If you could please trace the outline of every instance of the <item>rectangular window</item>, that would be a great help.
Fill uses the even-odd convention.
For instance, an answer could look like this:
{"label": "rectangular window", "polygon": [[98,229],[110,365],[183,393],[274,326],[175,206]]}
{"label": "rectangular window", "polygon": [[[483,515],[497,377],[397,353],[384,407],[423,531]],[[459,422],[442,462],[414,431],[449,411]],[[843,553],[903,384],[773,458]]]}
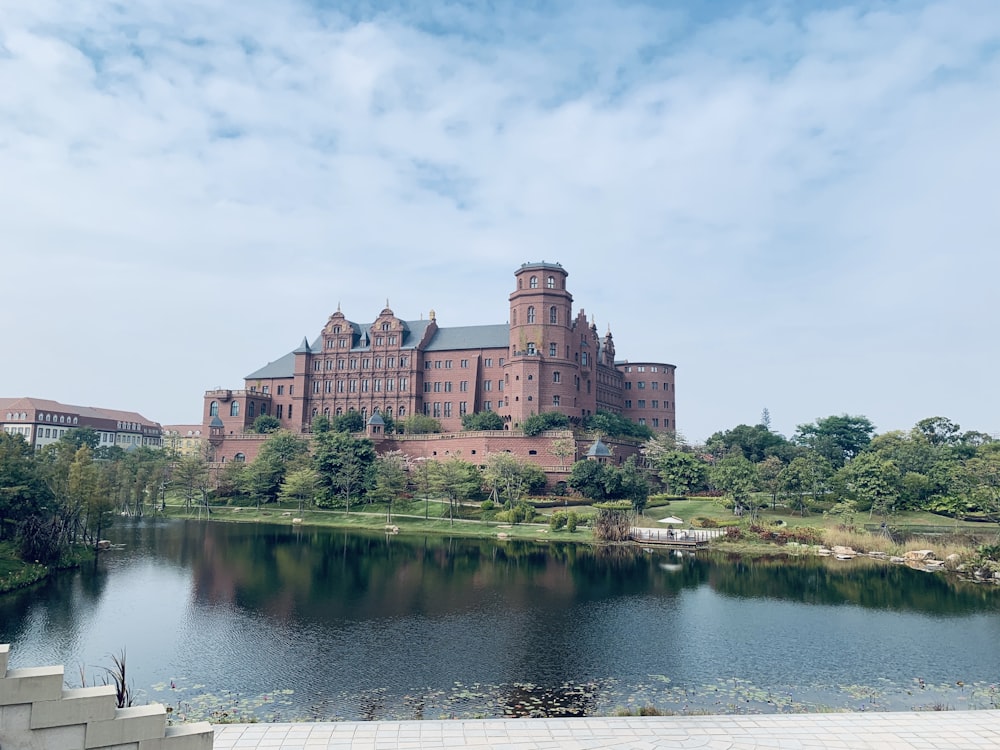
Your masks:
{"label": "rectangular window", "polygon": [[501,356],[498,360],[498,366],[503,367],[505,362],[505,359],[502,357]]}
{"label": "rectangular window", "polygon": [[342,380],[337,380],[337,392],[339,393],[343,393],[344,391],[344,381]]}
{"label": "rectangular window", "polygon": [[460,367],[464,368],[468,368],[469,364],[467,363],[470,362],[466,359],[462,359],[460,362]]}
{"label": "rectangular window", "polygon": [[337,364],[337,369],[341,370],[345,369],[346,363],[344,359],[338,359]]}
{"label": "rectangular window", "polygon": [[399,391],[406,391],[408,388],[408,378],[399,378]]}
{"label": "rectangular window", "polygon": [[388,357],[387,360],[387,368],[390,369],[395,369],[395,357]]}
{"label": "rectangular window", "polygon": [[448,418],[452,416],[452,402],[444,402],[444,417]]}
{"label": "rectangular window", "polygon": [[276,418],[280,419],[283,417],[283,413],[284,409],[282,404],[278,404],[276,407],[275,414]]}
{"label": "rectangular window", "polygon": [[384,340],[382,336],[377,336],[375,340],[376,347],[377,346],[381,346],[384,344]]}
{"label": "rectangular window", "polygon": [[339,343],[340,347],[343,348],[347,348],[348,345],[347,340],[342,338]]}
{"label": "rectangular window", "polygon": [[652,425],[654,428],[659,427],[659,419],[657,418],[653,418],[652,421],[653,425]]}
{"label": "rectangular window", "polygon": [[321,361],[319,360],[314,360],[314,366],[313,368],[315,372],[317,372],[321,371]]}
{"label": "rectangular window", "polygon": [[488,391],[487,392],[491,391],[492,387],[492,381],[490,380],[486,380],[483,385],[484,391]]}
{"label": "rectangular window", "polygon": [[638,372],[645,372],[645,367],[643,366],[638,366],[637,369]]}
{"label": "rectangular window", "polygon": [[395,335],[391,335],[388,337],[388,341],[389,345],[395,345],[397,342],[397,336]]}
{"label": "rectangular window", "polygon": [[425,363],[425,369],[429,370],[430,369],[432,368],[432,363],[430,360],[426,360]]}
{"label": "rectangular window", "polygon": [[553,402],[552,402],[554,406],[560,406],[560,395],[553,395]]}
{"label": "rectangular window", "polygon": [[557,353],[557,345],[554,343],[550,343],[549,348],[549,356],[551,357],[555,357]]}
{"label": "rectangular window", "polygon": [[491,411],[492,409],[492,402],[490,401],[484,401],[484,403],[483,407],[484,411]]}
{"label": "rectangular window", "polygon": [[498,391],[503,391],[504,389],[504,381],[502,380],[498,380]]}
{"label": "rectangular window", "polygon": [[377,369],[381,369],[382,367],[382,363],[383,361],[381,357],[376,357],[375,360],[375,368]]}
{"label": "rectangular window", "polygon": [[386,378],[386,383],[385,387],[386,391],[393,391],[394,389],[394,379],[392,378],[388,378],[387,380]]}
{"label": "rectangular window", "polygon": [[404,368],[408,367],[408,361],[409,357],[405,356],[401,356],[400,359],[400,367]]}
{"label": "rectangular window", "polygon": [[646,401],[643,399],[639,399],[638,402],[638,408],[643,409],[646,407]]}
{"label": "rectangular window", "polygon": [[356,358],[351,358],[350,361],[350,367],[352,370],[358,368],[358,359]]}
{"label": "rectangular window", "polygon": [[294,395],[294,391],[295,387],[294,385],[289,385],[289,395]]}
{"label": "rectangular window", "polygon": [[434,392],[441,392],[442,390],[442,383],[440,382],[436,382],[433,384],[433,388]]}
{"label": "rectangular window", "polygon": [[370,365],[371,361],[369,358],[363,358],[362,363],[362,368],[365,369],[370,369]]}
{"label": "rectangular window", "polygon": [[441,418],[441,402],[433,402],[433,417],[437,418]]}
{"label": "rectangular window", "polygon": [[463,415],[467,414],[467,401],[463,401],[459,403],[459,415]]}
{"label": "rectangular window", "polygon": [[284,393],[284,385],[278,385],[277,388],[277,395],[283,395]]}
{"label": "rectangular window", "polygon": [[324,381],[324,390],[327,394],[332,392],[332,381],[328,380]]}
{"label": "rectangular window", "polygon": [[434,363],[434,368],[436,369],[440,369],[442,365],[442,361],[440,360],[435,360]]}
{"label": "rectangular window", "polygon": [[657,400],[652,400],[651,405],[651,407],[655,409],[660,407],[659,406],[659,401]]}
{"label": "rectangular window", "polygon": [[640,425],[644,425],[646,424],[646,420],[643,418],[639,418],[638,420],[638,424]]}
{"label": "rectangular window", "polygon": [[553,374],[553,383],[557,383],[561,382],[561,373],[558,371],[554,371]]}
{"label": "rectangular window", "polygon": [[625,385],[625,390],[631,390],[632,388],[632,383],[630,382],[626,382]]}
{"label": "rectangular window", "polygon": [[452,383],[453,382],[449,381],[444,384],[444,391],[447,392],[452,392]]}
{"label": "rectangular window", "polygon": [[293,417],[293,405],[289,404],[291,405],[288,405],[287,416],[290,421]]}
{"label": "rectangular window", "polygon": [[429,381],[425,381],[424,386],[424,392],[427,393],[431,392],[431,384]]}
{"label": "rectangular window", "polygon": [[376,379],[373,381],[374,391],[379,392],[382,390],[382,380],[380,379]]}
{"label": "rectangular window", "polygon": [[425,416],[429,416],[430,414],[430,404],[425,402],[423,405],[423,412]]}
{"label": "rectangular window", "polygon": [[451,369],[452,367],[453,361],[451,360],[445,360],[445,368],[447,369]]}
{"label": "rectangular window", "polygon": [[353,393],[357,392],[357,387],[358,381],[354,379],[349,380],[349,392]]}
{"label": "rectangular window", "polygon": [[468,390],[468,381],[460,381],[460,389],[459,387],[460,392],[467,392]]}
{"label": "rectangular window", "polygon": [[325,361],[325,370],[329,371],[329,370],[333,369],[333,360],[329,359]]}
{"label": "rectangular window", "polygon": [[313,393],[315,394],[319,394],[320,392],[321,385],[320,381],[316,380],[317,381],[313,381]]}
{"label": "rectangular window", "polygon": [[627,399],[626,399],[624,403],[625,403],[625,408],[630,409],[632,408],[632,401]]}
{"label": "rectangular window", "polygon": [[484,359],[484,366],[487,367],[492,367],[492,358],[488,358]]}
{"label": "rectangular window", "polygon": [[641,390],[646,388],[645,387],[645,382],[640,380],[637,384],[637,388]]}
{"label": "rectangular window", "polygon": [[650,384],[652,390],[658,390],[658,386],[659,386],[658,382],[654,381]]}

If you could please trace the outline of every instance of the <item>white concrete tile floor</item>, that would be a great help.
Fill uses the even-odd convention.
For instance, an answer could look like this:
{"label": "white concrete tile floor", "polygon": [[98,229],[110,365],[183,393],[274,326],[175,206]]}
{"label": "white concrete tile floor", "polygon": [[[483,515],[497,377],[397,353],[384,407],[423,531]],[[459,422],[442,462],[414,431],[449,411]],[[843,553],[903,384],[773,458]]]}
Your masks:
{"label": "white concrete tile floor", "polygon": [[505,720],[361,722],[228,725],[215,725],[214,750],[443,750],[453,748],[476,750],[599,750],[606,748],[633,750],[1000,750],[1000,710],[981,711],[811,714],[760,716],[702,716]]}

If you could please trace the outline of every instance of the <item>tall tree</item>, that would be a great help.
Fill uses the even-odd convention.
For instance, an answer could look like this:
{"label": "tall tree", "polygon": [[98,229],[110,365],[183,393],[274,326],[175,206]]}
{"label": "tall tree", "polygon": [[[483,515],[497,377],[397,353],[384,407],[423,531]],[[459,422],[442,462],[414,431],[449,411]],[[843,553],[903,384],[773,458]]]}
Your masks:
{"label": "tall tree", "polygon": [[305,504],[314,500],[319,486],[319,478],[317,472],[312,467],[295,469],[287,473],[279,491],[279,498],[284,501],[292,501],[297,503],[299,514],[303,512]]}
{"label": "tall tree", "polygon": [[337,496],[343,501],[349,513],[351,496],[362,496],[370,486],[371,468],[376,456],[372,441],[366,438],[357,438],[347,433],[329,431],[321,433],[314,438],[313,449],[314,466],[319,476],[320,488],[322,493],[319,503],[329,506]]}
{"label": "tall tree", "polygon": [[434,462],[431,477],[431,486],[434,491],[449,501],[449,515],[452,525],[454,521],[454,510],[458,503],[471,497],[480,490],[482,483],[482,475],[476,466],[455,455],[442,461]]}
{"label": "tall tree", "polygon": [[754,494],[758,479],[755,465],[742,455],[736,454],[723,459],[713,466],[710,472],[710,477],[713,484],[720,490],[731,497],[734,504],[734,514],[741,516],[746,515],[751,523],[756,522],[761,506]]}
{"label": "tall tree", "polygon": [[373,487],[369,496],[378,501],[386,503],[387,509],[386,523],[391,523],[392,503],[404,492],[407,482],[407,457],[400,451],[390,451],[376,457],[373,470]]}
{"label": "tall tree", "polygon": [[840,468],[848,461],[862,452],[870,443],[875,430],[873,424],[865,416],[853,416],[845,414],[818,419],[813,423],[799,425],[794,439],[798,444],[806,446],[828,460],[834,468]]}

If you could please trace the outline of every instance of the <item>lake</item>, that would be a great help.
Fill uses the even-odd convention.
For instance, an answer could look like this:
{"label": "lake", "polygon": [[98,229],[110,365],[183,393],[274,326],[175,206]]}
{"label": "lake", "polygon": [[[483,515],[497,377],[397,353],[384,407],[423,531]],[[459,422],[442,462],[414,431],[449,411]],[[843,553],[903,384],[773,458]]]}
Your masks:
{"label": "lake", "polygon": [[661,711],[718,713],[836,710],[886,710],[1000,707],[1000,589],[872,561],[819,558],[739,558],[713,553],[683,554],[634,548],[399,536],[273,525],[172,521],[121,522],[108,536],[122,548],[102,554],[95,565],[64,573],[33,588],[0,597],[0,642],[12,643],[11,667],[64,664],[69,685],[99,683],[103,668],[124,650],[130,680],[140,700],[166,703],[177,718],[295,720],[611,714],[621,707],[654,706]]}

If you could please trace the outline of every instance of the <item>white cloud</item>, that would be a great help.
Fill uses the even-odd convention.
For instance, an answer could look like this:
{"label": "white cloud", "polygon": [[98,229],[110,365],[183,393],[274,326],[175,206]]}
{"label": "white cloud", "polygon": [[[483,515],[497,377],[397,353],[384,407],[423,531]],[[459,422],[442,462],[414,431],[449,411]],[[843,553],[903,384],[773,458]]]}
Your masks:
{"label": "white cloud", "polygon": [[361,18],[296,4],[147,4],[88,3],[80,7],[24,0],[0,8],[0,192],[5,302],[20,313],[0,325],[5,351],[38,353],[9,358],[0,377],[3,392],[137,409],[166,423],[196,419],[204,388],[229,384],[316,332],[339,301],[350,317],[373,318],[387,295],[398,314],[414,318],[434,307],[443,325],[503,321],[514,268],[525,260],[559,260],[567,267],[577,304],[613,327],[620,355],[678,363],[680,428],[695,438],[757,417],[766,405],[781,431],[831,412],[865,413],[882,429],[900,428],[938,412],[979,430],[1000,431],[1000,417],[987,375],[999,365],[989,313],[995,297],[1000,161],[993,130],[1000,117],[1000,8],[991,2],[854,3],[807,11],[735,3],[727,15],[695,19],[678,10],[601,2],[551,14],[446,6],[418,16],[386,4]]}

